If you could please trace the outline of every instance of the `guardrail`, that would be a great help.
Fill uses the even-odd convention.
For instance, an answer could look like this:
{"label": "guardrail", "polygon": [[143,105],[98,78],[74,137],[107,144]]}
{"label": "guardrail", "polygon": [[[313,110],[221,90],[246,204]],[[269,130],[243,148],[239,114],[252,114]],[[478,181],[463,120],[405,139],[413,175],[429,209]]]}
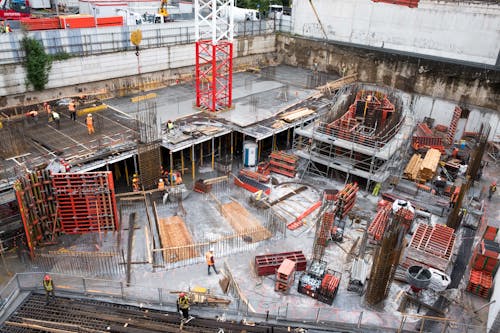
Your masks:
{"label": "guardrail", "polygon": [[[47,53],[54,56],[66,57],[85,56],[116,52],[135,50],[135,46],[130,43],[130,35],[133,30],[140,29],[142,33],[141,49],[155,48],[173,45],[189,44],[195,42],[195,30],[193,21],[181,21],[165,24],[156,24],[136,26],[128,26],[76,29],[62,29],[24,32],[19,30],[8,34],[0,34],[0,65],[22,62],[24,54],[21,45],[22,38],[26,35],[41,41]],[[281,29],[286,32],[292,29],[288,21],[284,22],[272,20],[263,20],[261,21],[248,21],[235,23],[235,38],[271,34]],[[202,36],[202,38],[209,38],[209,35]]]}
{"label": "guardrail", "polygon": [[[430,331],[447,333],[472,332],[481,332],[485,330],[484,326],[465,324],[446,318],[440,318],[408,314],[394,314],[382,313],[369,310],[348,310],[324,306],[298,306],[291,303],[277,302],[269,302],[264,298],[260,300],[250,299],[246,304],[237,297],[229,297],[232,301],[230,305],[216,310],[220,316],[221,309],[225,317],[241,319],[243,317],[256,320],[271,320],[279,322],[295,323],[299,326],[326,327],[330,329],[340,329],[353,332],[367,332],[381,329],[387,332],[426,332]],[[168,289],[162,288],[154,288],[136,285],[127,285],[122,281],[95,279],[50,273],[54,281],[56,294],[77,294],[100,299],[112,298],[114,303],[128,303],[135,302],[143,306],[162,310],[175,311],[177,294]],[[43,292],[42,280],[45,273],[17,273],[0,292],[0,322],[4,321],[11,311],[16,310],[8,307],[14,303],[17,296],[23,292]],[[214,316],[214,311],[200,305],[192,307],[194,312],[202,316]]]}

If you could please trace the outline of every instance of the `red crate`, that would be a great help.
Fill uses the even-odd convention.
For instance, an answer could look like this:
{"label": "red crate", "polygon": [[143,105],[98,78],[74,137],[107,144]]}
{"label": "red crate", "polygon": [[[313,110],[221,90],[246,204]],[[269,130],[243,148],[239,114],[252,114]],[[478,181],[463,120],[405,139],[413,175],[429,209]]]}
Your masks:
{"label": "red crate", "polygon": [[295,263],[295,271],[306,271],[307,261],[302,251],[295,251],[293,252],[275,253],[273,254],[259,255],[255,257],[255,268],[258,276],[272,275],[275,274],[277,270],[285,259],[289,259]]}

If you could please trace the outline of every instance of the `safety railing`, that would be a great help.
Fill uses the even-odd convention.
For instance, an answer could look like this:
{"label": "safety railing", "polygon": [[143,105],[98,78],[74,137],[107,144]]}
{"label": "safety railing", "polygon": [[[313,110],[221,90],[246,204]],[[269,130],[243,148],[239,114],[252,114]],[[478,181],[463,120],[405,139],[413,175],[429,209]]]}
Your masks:
{"label": "safety railing", "polygon": [[[255,320],[268,320],[320,327],[327,327],[331,329],[338,329],[366,331],[374,330],[388,332],[438,332],[448,333],[482,332],[486,330],[484,326],[461,323],[451,319],[396,313],[392,314],[376,312],[369,309],[361,310],[350,310],[321,305],[309,306],[301,306],[291,303],[249,299],[244,302],[236,296],[221,296],[232,301],[228,306],[219,306],[216,310],[218,314],[223,313],[227,319],[244,317]],[[122,281],[91,279],[82,277],[51,273],[54,282],[56,295],[78,294],[97,299],[111,299],[116,303],[137,303],[145,307],[174,311],[176,302],[177,294],[174,290],[163,288],[155,288],[138,285],[128,285]],[[9,311],[15,310],[10,307],[14,302],[17,296],[23,292],[43,292],[42,280],[45,273],[17,273],[0,291],[0,321],[4,320]],[[192,305],[193,312],[201,316],[212,316],[215,311],[202,306]]]}
{"label": "safety railing", "polygon": [[[66,57],[85,56],[116,52],[135,50],[135,46],[130,43],[130,33],[140,27],[142,34],[141,49],[145,49],[195,43],[195,29],[192,21],[180,21],[168,24],[158,25],[125,26],[98,28],[45,30],[28,32],[17,31],[9,34],[0,34],[0,64],[18,63],[24,59],[24,52],[20,44],[25,35],[35,38],[42,43],[47,53],[54,56]],[[235,38],[271,34],[277,31],[282,25],[272,20],[264,20],[260,21],[248,21],[235,23]],[[210,38],[205,33],[201,38]]]}

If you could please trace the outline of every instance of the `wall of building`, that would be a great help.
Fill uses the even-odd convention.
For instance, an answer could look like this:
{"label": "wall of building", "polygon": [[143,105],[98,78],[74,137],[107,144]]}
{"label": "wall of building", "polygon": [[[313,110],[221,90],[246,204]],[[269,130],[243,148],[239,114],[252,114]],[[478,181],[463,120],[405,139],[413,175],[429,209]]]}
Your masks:
{"label": "wall of building", "polygon": [[[10,64],[2,66],[3,75],[0,76],[0,97],[0,107],[27,102],[33,102],[84,93],[105,90],[113,94],[129,91],[135,87],[145,83],[151,87],[158,86],[194,73],[195,57],[195,44],[183,44],[147,49],[140,51],[139,62],[134,50],[71,58],[63,61],[55,61],[52,65],[46,90],[41,93],[30,91],[25,84],[25,70],[21,64]],[[237,69],[240,64],[265,64],[270,62],[275,55],[275,35],[262,35],[235,39],[234,45],[234,64]],[[141,76],[137,76],[140,70]]]}
{"label": "wall of building", "polygon": [[[500,39],[500,4],[492,2],[457,1],[453,2],[430,0],[421,0],[417,8],[409,8],[404,6],[384,3],[377,3],[370,0],[313,0],[314,4],[329,40],[365,45],[380,48],[403,51],[478,63],[494,65],[499,61]],[[324,39],[324,34],[309,1],[293,1],[293,32],[299,35]]]}
{"label": "wall of building", "polygon": [[340,74],[348,74],[357,73],[360,81],[380,84],[396,88],[404,91],[453,101],[454,103],[469,104],[498,111],[500,103],[500,72],[492,69],[480,69],[458,64],[453,64],[373,50],[358,48],[285,35],[278,35],[277,40],[277,49],[279,61],[289,65],[312,68],[316,62],[320,71],[338,72]]}

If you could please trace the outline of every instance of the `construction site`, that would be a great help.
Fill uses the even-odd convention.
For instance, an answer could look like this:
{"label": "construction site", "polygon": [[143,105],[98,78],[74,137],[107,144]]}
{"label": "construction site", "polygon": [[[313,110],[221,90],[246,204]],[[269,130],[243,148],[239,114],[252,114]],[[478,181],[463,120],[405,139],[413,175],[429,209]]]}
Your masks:
{"label": "construction site", "polygon": [[[478,41],[478,52],[468,55],[467,42],[456,56],[445,52],[446,38],[436,33],[434,43],[405,45],[395,26],[378,27],[377,14],[390,13],[398,17],[437,15],[484,15],[483,27],[499,26],[499,3],[471,4],[467,14],[456,2],[416,1],[293,1],[290,18],[239,23],[219,13],[231,10],[235,1],[194,0],[194,22],[171,22],[172,27],[144,27],[142,45],[137,30],[108,26],[109,34],[82,29],[79,35],[45,32],[34,34],[48,49],[55,37],[70,51],[96,32],[96,42],[116,49],[94,46],[90,55],[75,54],[67,60],[54,61],[45,90],[25,88],[15,61],[18,52],[0,62],[6,73],[0,81],[0,273],[0,332],[451,332],[500,332],[500,275],[496,275],[500,259],[500,197],[495,185],[500,174],[499,82],[498,51],[499,30],[486,36],[497,44],[493,52]],[[385,32],[387,45],[362,40],[354,22],[351,40],[346,41],[333,19],[343,20],[346,10],[356,23],[360,9],[373,11],[372,33]],[[180,31],[180,38],[152,45],[150,36],[169,35]],[[0,36],[0,45],[19,45],[23,35]],[[183,298],[188,299],[190,318],[181,311]],[[453,47],[463,47],[458,36]],[[416,35],[425,33],[410,25]]]}

